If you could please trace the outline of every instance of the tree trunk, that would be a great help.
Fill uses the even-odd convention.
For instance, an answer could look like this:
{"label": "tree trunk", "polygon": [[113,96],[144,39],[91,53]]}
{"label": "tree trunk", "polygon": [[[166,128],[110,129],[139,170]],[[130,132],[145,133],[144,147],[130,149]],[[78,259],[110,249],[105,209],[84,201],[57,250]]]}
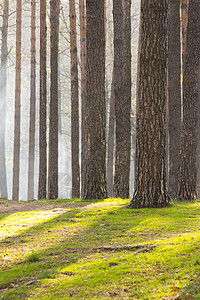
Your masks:
{"label": "tree trunk", "polygon": [[21,0],[17,0],[16,15],[16,64],[15,85],[15,107],[14,128],[14,148],[13,169],[13,192],[12,199],[15,200],[19,200],[19,185],[20,163],[20,120],[21,108],[20,110],[21,104],[21,22],[22,4]]}
{"label": "tree trunk", "polygon": [[[125,61],[124,68],[124,95],[125,99],[124,104],[124,111],[123,109],[124,115],[123,122],[124,124],[123,133],[125,140],[124,149],[121,154],[124,155],[124,162],[125,160],[124,169],[122,166],[123,175],[123,179],[121,187],[122,195],[118,194],[122,198],[129,198],[129,191],[130,171],[130,167],[131,145],[131,122],[130,118],[131,110],[131,0],[124,0],[124,57]],[[123,190],[123,186],[125,187]]]}
{"label": "tree trunk", "polygon": [[84,195],[84,184],[85,164],[85,112],[86,92],[86,72],[85,68],[86,60],[86,30],[85,9],[85,1],[83,0],[79,0],[79,9],[80,29],[80,51],[81,63],[81,197],[85,196]]}
{"label": "tree trunk", "polygon": [[166,194],[166,170],[165,166],[166,154],[165,146],[166,106],[166,83],[167,77],[166,70],[167,34],[166,30],[167,26],[167,0],[152,3],[147,0],[142,0],[141,5],[141,23],[139,59],[139,76],[138,80],[136,134],[136,162],[135,189],[132,201],[128,207],[132,208],[159,207],[166,206],[168,201]]}
{"label": "tree trunk", "polygon": [[[197,197],[200,198],[200,150],[199,152],[200,146],[200,123],[198,119],[197,120],[197,159],[197,165],[196,163],[197,169]],[[200,114],[200,63],[199,61],[198,74],[198,95],[197,112],[198,117]]]}
{"label": "tree trunk", "polygon": [[180,164],[180,155],[181,133],[181,55],[180,32],[180,0],[169,0],[168,23],[168,135],[169,167],[169,172],[168,193],[171,198],[176,198],[178,193],[178,183]]}
{"label": "tree trunk", "polygon": [[48,177],[48,199],[54,199],[58,198],[58,54],[59,32],[59,0],[51,0],[50,3],[50,52],[51,76],[50,99],[50,110],[49,133],[49,156]]}
{"label": "tree trunk", "polygon": [[78,74],[77,53],[76,30],[76,17],[75,4],[75,0],[69,0],[70,22],[70,43],[71,65],[71,140],[72,164],[72,198],[80,198],[80,179],[79,158],[79,116],[78,81]]}
{"label": "tree trunk", "polygon": [[86,157],[85,178],[84,199],[100,199],[107,196],[106,179],[106,145],[105,130],[106,124],[105,101],[105,38],[104,15],[104,0],[86,0],[86,22],[87,26],[86,35],[86,72],[87,76],[86,83],[86,103],[85,126],[85,143]]}
{"label": "tree trunk", "polygon": [[200,2],[197,0],[190,0],[189,4],[188,15],[187,40],[184,74],[183,75],[183,121],[182,126],[181,149],[181,165],[180,172],[179,195],[179,200],[191,200],[195,199],[197,194],[196,190],[197,170],[196,162],[197,138],[197,118],[198,96],[198,75],[199,59],[200,37],[200,21],[199,17],[200,7]]}
{"label": "tree trunk", "polygon": [[113,70],[112,80],[111,89],[110,105],[109,122],[109,127],[108,146],[108,150],[107,169],[107,185],[108,195],[109,197],[113,197],[113,176],[114,156],[114,147],[115,127],[115,110],[114,91],[114,68]]}
{"label": "tree trunk", "polygon": [[113,3],[114,35],[114,85],[116,132],[116,146],[115,165],[114,188],[114,193],[116,197],[127,198],[129,197],[129,188],[130,166],[131,133],[130,121],[131,101],[131,19],[130,15],[131,1],[129,0],[121,1],[123,0],[114,0]]}
{"label": "tree trunk", "polygon": [[29,137],[29,150],[28,171],[28,200],[33,200],[34,198],[34,172],[35,150],[35,113],[36,107],[35,109],[36,103],[36,1],[32,0],[31,5],[31,66],[30,87],[30,116]]}
{"label": "tree trunk", "polygon": [[1,126],[0,151],[1,155],[0,156],[0,183],[1,197],[3,198],[8,198],[7,189],[6,166],[5,149],[5,137],[6,115],[6,92],[7,78],[7,74],[6,70],[8,53],[7,46],[8,24],[9,2],[9,0],[4,0],[3,18],[2,33],[1,54],[1,58],[0,79],[0,88],[1,110]]}
{"label": "tree trunk", "polygon": [[186,36],[187,34],[188,16],[188,10],[189,0],[181,0],[181,16],[182,34],[182,68],[184,71],[185,61],[186,52],[187,40]]}
{"label": "tree trunk", "polygon": [[39,139],[39,176],[38,195],[38,199],[46,199],[46,188],[47,168],[47,155],[46,132],[46,95],[47,91],[46,86],[46,0],[40,0],[40,116]]}

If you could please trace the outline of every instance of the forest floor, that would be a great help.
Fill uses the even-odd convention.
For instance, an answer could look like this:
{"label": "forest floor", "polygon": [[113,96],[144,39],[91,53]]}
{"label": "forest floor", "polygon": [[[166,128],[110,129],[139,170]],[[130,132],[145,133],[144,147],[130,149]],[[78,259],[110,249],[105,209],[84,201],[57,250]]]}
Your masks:
{"label": "forest floor", "polygon": [[176,299],[186,300],[193,299],[200,299],[200,201],[196,201],[187,203],[173,202],[169,207],[160,209],[128,209],[127,205],[130,200],[114,199],[87,201],[77,200],[36,201],[24,202],[7,201],[0,199],[0,299],[88,299],[123,299],[140,300],[155,299],[159,300]]}

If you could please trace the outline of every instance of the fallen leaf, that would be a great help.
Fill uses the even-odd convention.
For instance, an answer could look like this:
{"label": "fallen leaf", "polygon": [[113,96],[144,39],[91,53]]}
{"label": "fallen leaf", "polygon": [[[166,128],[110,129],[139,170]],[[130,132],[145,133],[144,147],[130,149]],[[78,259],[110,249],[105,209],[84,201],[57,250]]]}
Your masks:
{"label": "fallen leaf", "polygon": [[179,290],[180,288],[176,286],[172,286],[171,289],[174,290]]}
{"label": "fallen leaf", "polygon": [[179,294],[177,293],[172,293],[171,295],[171,299],[174,300],[181,300],[181,298]]}

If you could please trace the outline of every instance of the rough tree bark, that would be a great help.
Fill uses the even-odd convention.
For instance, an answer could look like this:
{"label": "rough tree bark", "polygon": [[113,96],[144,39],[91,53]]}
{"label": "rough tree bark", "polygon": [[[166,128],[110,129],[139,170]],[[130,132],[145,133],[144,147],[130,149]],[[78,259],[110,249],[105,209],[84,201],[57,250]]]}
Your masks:
{"label": "rough tree bark", "polygon": [[189,0],[181,0],[181,20],[182,38],[182,70],[184,70],[185,61],[186,51],[187,40],[186,36],[187,34],[188,16],[188,10]]}
{"label": "rough tree bark", "polygon": [[136,132],[136,162],[135,189],[132,201],[128,207],[132,208],[157,207],[162,207],[167,205],[168,199],[166,192],[166,170],[165,166],[166,154],[165,146],[166,104],[166,86],[167,74],[166,70],[167,36],[167,0],[156,2],[141,0],[141,7],[140,44],[139,57],[139,72],[137,94],[137,109]]}
{"label": "rough tree bark", "polygon": [[115,165],[114,188],[115,197],[128,198],[129,196],[129,187],[130,165],[131,134],[130,123],[131,99],[131,17],[130,12],[131,4],[131,0],[114,0],[113,3],[114,35],[114,86],[116,133],[116,146]]}
{"label": "rough tree bark", "polygon": [[33,0],[31,2],[31,65],[30,86],[30,115],[29,136],[29,149],[28,170],[28,200],[33,200],[34,198],[34,173],[35,151],[35,124],[36,102],[36,2],[37,1]]}
{"label": "rough tree bark", "polygon": [[47,91],[46,86],[46,0],[41,0],[40,3],[40,115],[39,138],[39,174],[38,195],[38,199],[46,199],[46,191],[47,171],[47,154],[46,131],[46,95]]}
{"label": "rough tree bark", "polygon": [[180,29],[180,0],[170,0],[168,6],[168,72],[168,136],[168,147],[169,159],[168,190],[169,197],[176,198],[178,193],[178,184],[180,164],[180,155],[181,133],[181,52]]}
{"label": "rough tree bark", "polygon": [[7,74],[6,70],[8,53],[7,46],[8,25],[9,9],[9,0],[4,0],[3,13],[2,35],[1,48],[1,57],[0,78],[0,97],[1,105],[0,103],[1,111],[1,126],[0,135],[1,133],[0,142],[0,171],[1,169],[0,176],[0,183],[1,197],[4,198],[8,198],[7,189],[6,164],[5,149],[5,138],[6,116],[6,92],[7,78]]}
{"label": "rough tree bark", "polygon": [[198,96],[198,76],[199,60],[200,38],[200,20],[199,16],[200,8],[200,2],[197,0],[190,0],[189,4],[188,13],[187,40],[186,47],[185,66],[183,76],[183,121],[182,126],[181,149],[181,166],[180,171],[179,192],[179,196],[178,194],[180,200],[191,200],[195,199],[197,194],[196,190],[197,170],[196,160],[197,140],[197,118]]}
{"label": "rough tree bark", "polygon": [[20,110],[21,104],[21,26],[22,20],[21,16],[22,12],[22,2],[21,0],[17,0],[16,5],[16,63],[15,84],[15,107],[14,128],[14,147],[13,168],[13,190],[12,199],[15,200],[19,200],[19,184],[20,164],[20,128],[21,108]]}
{"label": "rough tree bark", "polygon": [[80,51],[81,65],[81,197],[85,196],[84,195],[84,179],[85,169],[84,171],[85,165],[85,112],[86,92],[86,72],[85,68],[86,60],[86,26],[85,5],[85,1],[83,0],[79,0],[79,9],[80,29]]}
{"label": "rough tree bark", "polygon": [[80,178],[79,157],[79,116],[78,81],[78,70],[77,53],[76,30],[76,17],[75,4],[75,0],[69,0],[70,23],[70,44],[71,66],[71,142],[72,164],[72,198],[80,198]]}
{"label": "rough tree bark", "polygon": [[105,129],[106,125],[105,102],[105,38],[104,15],[104,0],[86,0],[86,22],[87,26],[86,35],[86,72],[87,76],[86,83],[86,103],[85,126],[85,143],[86,157],[85,178],[84,199],[100,199],[107,196],[106,179],[106,146]]}
{"label": "rough tree bark", "polygon": [[[198,119],[197,120],[197,159],[197,165],[196,163],[197,169],[197,182],[196,186],[197,192],[197,197],[200,198],[200,150],[199,152],[200,146],[200,123]],[[199,61],[198,74],[198,95],[197,112],[198,117],[200,114],[200,63]]]}
{"label": "rough tree bark", "polygon": [[59,33],[59,0],[51,0],[50,3],[50,55],[51,75],[50,98],[50,108],[49,131],[49,154],[48,175],[48,199],[54,199],[58,198],[58,55]]}

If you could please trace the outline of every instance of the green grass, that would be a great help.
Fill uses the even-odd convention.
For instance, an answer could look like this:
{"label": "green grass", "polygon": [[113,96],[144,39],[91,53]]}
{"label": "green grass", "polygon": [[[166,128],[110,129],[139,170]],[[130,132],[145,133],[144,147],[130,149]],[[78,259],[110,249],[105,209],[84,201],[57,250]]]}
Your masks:
{"label": "green grass", "polygon": [[[0,215],[0,299],[133,299],[170,299],[174,295],[179,294],[182,299],[200,299],[200,202],[180,203],[175,202],[166,208],[158,209],[148,209],[132,210],[125,208],[130,200],[112,199],[107,199],[103,201],[83,201],[77,200],[56,200],[60,205],[65,204],[65,208],[61,210],[57,209],[49,209],[45,211],[36,211],[20,212]],[[112,246],[135,245],[135,244],[150,245],[157,245],[152,251],[137,253],[133,250],[107,251],[95,248],[106,246]]]}

